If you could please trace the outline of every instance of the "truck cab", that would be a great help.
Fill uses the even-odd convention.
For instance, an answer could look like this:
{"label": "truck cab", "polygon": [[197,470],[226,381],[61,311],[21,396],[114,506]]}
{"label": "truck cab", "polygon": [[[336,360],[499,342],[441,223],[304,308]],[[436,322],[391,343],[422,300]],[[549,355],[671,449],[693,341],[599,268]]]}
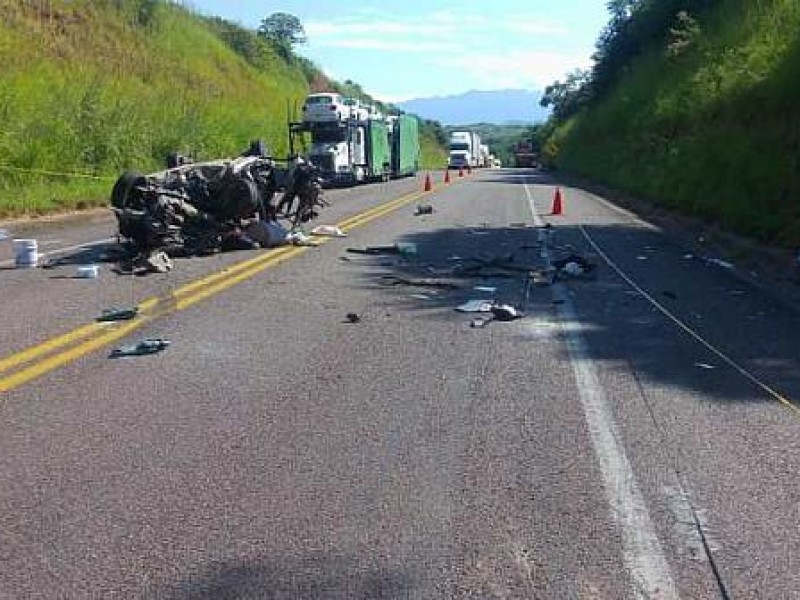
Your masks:
{"label": "truck cab", "polygon": [[469,168],[476,165],[475,149],[473,145],[473,137],[471,132],[452,132],[449,147],[448,168]]}

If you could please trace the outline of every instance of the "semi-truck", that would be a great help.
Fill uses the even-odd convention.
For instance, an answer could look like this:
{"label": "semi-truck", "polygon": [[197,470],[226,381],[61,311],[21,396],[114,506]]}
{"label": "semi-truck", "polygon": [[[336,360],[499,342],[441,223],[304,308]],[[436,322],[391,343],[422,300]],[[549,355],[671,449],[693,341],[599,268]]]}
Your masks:
{"label": "semi-truck", "polygon": [[517,143],[514,148],[514,154],[515,166],[518,168],[531,168],[536,166],[537,162],[537,156],[532,142],[524,140]]}
{"label": "semi-truck", "polygon": [[290,152],[294,154],[297,137],[303,134],[310,135],[310,144],[306,151],[307,159],[319,169],[323,180],[330,184],[349,184],[388,179],[391,173],[391,154],[389,144],[389,133],[385,121],[365,121],[349,119],[345,121],[333,122],[303,122],[290,124]]}
{"label": "semi-truck", "polygon": [[[346,98],[341,103],[351,109],[344,118],[332,120],[325,110],[319,119],[311,110],[304,110],[304,121],[289,123],[290,151],[293,155],[297,146],[304,145],[307,159],[319,168],[323,180],[330,184],[353,184],[415,174],[419,167],[420,149],[417,119],[409,114],[385,118],[373,107],[363,105],[354,99]],[[310,100],[324,94],[311,94],[304,105],[314,105]]]}
{"label": "semi-truck", "polygon": [[448,168],[476,168],[481,166],[481,142],[479,134],[473,131],[453,131],[450,136],[449,151]]}

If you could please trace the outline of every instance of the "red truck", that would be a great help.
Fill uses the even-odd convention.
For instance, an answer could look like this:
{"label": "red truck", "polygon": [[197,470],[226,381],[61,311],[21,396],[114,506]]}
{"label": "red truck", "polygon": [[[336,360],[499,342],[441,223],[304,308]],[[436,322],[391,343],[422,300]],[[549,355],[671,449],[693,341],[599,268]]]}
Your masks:
{"label": "red truck", "polygon": [[515,166],[518,168],[531,168],[537,166],[537,155],[534,149],[533,143],[529,141],[520,141],[515,145],[514,152]]}

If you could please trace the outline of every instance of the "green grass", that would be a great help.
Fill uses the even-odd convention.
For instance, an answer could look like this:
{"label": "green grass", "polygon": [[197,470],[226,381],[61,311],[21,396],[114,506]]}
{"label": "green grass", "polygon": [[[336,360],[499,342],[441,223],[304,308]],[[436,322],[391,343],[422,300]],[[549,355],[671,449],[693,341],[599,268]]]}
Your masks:
{"label": "green grass", "polygon": [[701,20],[703,35],[689,51],[675,60],[658,48],[641,57],[608,97],[560,127],[549,141],[545,153],[558,166],[690,214],[696,215],[759,239],[790,245],[800,245],[800,77],[800,4],[793,0],[723,0],[713,14]]}
{"label": "green grass", "polygon": [[440,145],[431,132],[423,131],[420,136],[421,150],[421,156],[420,165],[422,169],[427,170],[441,169],[446,168],[448,155],[446,149]]}
{"label": "green grass", "polygon": [[286,104],[301,101],[309,89],[302,71],[273,55],[268,72],[256,70],[211,33],[202,21],[182,9],[160,4],[150,27],[133,24],[108,2],[50,0],[47,14],[27,5],[0,7],[0,63],[5,64],[0,76],[0,166],[64,173],[87,173],[109,178],[111,183],[0,169],[0,216],[65,208],[105,204],[113,179],[124,169],[153,170],[161,167],[168,152],[179,150],[203,157],[238,155],[253,139],[263,138],[277,158],[287,153],[286,126]]}

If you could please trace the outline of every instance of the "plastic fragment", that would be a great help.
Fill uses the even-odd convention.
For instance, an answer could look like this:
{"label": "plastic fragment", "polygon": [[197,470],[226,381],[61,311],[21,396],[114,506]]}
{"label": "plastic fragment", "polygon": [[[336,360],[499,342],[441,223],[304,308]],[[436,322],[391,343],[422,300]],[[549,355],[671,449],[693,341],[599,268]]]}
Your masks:
{"label": "plastic fragment", "polygon": [[312,229],[310,233],[315,236],[338,237],[347,237],[347,234],[338,227],[330,225],[320,225]]}
{"label": "plastic fragment", "polygon": [[470,300],[454,309],[460,312],[471,313],[487,313],[491,312],[494,305],[492,301],[478,299]]}
{"label": "plastic fragment", "polygon": [[524,314],[513,306],[505,304],[493,305],[491,311],[495,320],[502,321],[512,321],[524,317]]}
{"label": "plastic fragment", "polygon": [[712,264],[729,270],[733,270],[735,268],[733,264],[727,261],[721,259],[715,258],[706,259],[707,264]]}
{"label": "plastic fragment", "polygon": [[139,310],[138,305],[130,308],[116,309],[110,309],[104,310],[100,316],[96,318],[96,321],[101,322],[109,322],[127,320],[131,320],[137,316]]}
{"label": "plastic fragment", "polygon": [[117,358],[148,355],[157,353],[166,349],[171,344],[168,340],[160,338],[147,338],[135,344],[119,347],[112,351],[108,358]]}
{"label": "plastic fragment", "polygon": [[700,362],[696,362],[695,364],[694,362],[694,366],[705,370],[712,370],[716,368],[715,366],[705,363]]}

